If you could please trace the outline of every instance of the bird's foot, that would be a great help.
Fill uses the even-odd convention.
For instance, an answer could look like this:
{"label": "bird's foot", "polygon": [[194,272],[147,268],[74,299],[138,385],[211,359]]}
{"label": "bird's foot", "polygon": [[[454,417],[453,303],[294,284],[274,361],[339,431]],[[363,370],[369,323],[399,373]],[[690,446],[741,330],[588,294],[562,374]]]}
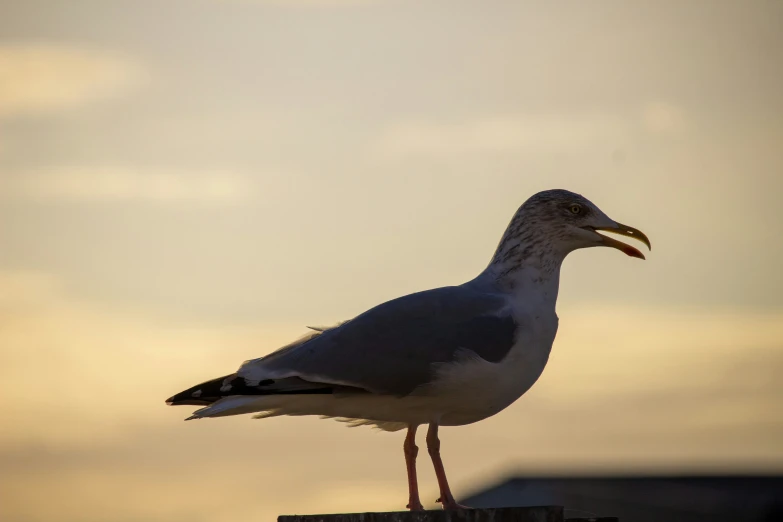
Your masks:
{"label": "bird's foot", "polygon": [[412,501],[407,504],[405,507],[411,511],[424,511],[424,508],[422,504],[417,500],[416,501]]}
{"label": "bird's foot", "polygon": [[458,503],[452,498],[448,499],[444,502],[442,498],[438,498],[435,502],[441,503],[444,510],[457,510],[472,509],[468,506],[465,506]]}

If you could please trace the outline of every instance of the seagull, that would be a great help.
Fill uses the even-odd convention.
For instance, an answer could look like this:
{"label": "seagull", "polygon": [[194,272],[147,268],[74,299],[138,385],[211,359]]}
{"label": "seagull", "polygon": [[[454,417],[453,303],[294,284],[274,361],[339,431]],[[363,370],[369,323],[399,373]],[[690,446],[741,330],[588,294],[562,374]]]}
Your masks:
{"label": "seagull", "polygon": [[385,431],[408,430],[403,445],[409,489],[408,510],[424,510],[419,496],[416,469],[417,447],[415,441],[418,426],[427,425],[426,445],[436,474],[443,510],[463,509],[450,490],[440,453],[439,426],[467,425],[495,415],[521,397],[536,382],[546,366],[559,323],[556,308],[561,264],[569,252],[586,247],[607,246],[644,260],[640,250],[597,231],[604,231],[637,239],[650,248],[649,239],[637,229],[615,222],[584,196],[565,190],[548,190],[533,195],[519,207],[505,231],[488,266],[476,278],[460,285],[431,289],[390,300],[336,326],[312,328],[312,332],[266,356],[244,362],[235,373],[198,384],[169,398],[167,404],[204,406],[186,420],[254,413],[254,418],[312,415],[340,420],[352,426],[371,425]]}

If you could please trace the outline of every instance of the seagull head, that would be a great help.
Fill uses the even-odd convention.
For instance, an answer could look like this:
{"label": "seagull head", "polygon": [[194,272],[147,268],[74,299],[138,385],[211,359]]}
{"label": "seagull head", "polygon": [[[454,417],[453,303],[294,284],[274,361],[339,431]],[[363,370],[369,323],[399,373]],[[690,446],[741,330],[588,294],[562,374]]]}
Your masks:
{"label": "seagull head", "polygon": [[530,226],[536,223],[543,225],[554,247],[565,254],[576,249],[600,246],[616,248],[629,256],[644,259],[644,255],[637,249],[632,246],[601,233],[606,232],[632,238],[641,241],[650,249],[650,242],[646,235],[637,229],[617,222],[611,219],[593,203],[581,195],[565,190],[547,190],[534,195],[523,204],[519,213],[523,220],[524,226]]}

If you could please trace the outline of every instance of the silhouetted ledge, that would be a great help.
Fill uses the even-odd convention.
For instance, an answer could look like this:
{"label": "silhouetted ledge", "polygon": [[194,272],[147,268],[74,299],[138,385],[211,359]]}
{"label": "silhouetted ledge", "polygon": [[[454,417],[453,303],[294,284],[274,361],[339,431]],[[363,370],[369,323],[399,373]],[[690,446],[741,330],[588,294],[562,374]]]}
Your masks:
{"label": "silhouetted ledge", "polygon": [[358,513],[350,514],[302,515],[294,515],[280,516],[277,522],[618,522],[618,518],[591,518],[565,519],[563,513],[563,507],[557,506],[498,508],[482,509],[469,509],[461,511],[446,511],[438,510],[419,512]]}

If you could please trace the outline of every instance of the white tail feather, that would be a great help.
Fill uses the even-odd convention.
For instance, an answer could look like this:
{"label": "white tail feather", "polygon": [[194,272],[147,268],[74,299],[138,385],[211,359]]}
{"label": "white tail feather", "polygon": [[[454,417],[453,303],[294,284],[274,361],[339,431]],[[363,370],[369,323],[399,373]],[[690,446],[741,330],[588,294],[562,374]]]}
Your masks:
{"label": "white tail feather", "polygon": [[265,397],[251,396],[230,396],[219,400],[208,406],[195,411],[187,420],[210,417],[215,417],[235,415],[258,412],[266,409],[260,405],[264,402]]}

